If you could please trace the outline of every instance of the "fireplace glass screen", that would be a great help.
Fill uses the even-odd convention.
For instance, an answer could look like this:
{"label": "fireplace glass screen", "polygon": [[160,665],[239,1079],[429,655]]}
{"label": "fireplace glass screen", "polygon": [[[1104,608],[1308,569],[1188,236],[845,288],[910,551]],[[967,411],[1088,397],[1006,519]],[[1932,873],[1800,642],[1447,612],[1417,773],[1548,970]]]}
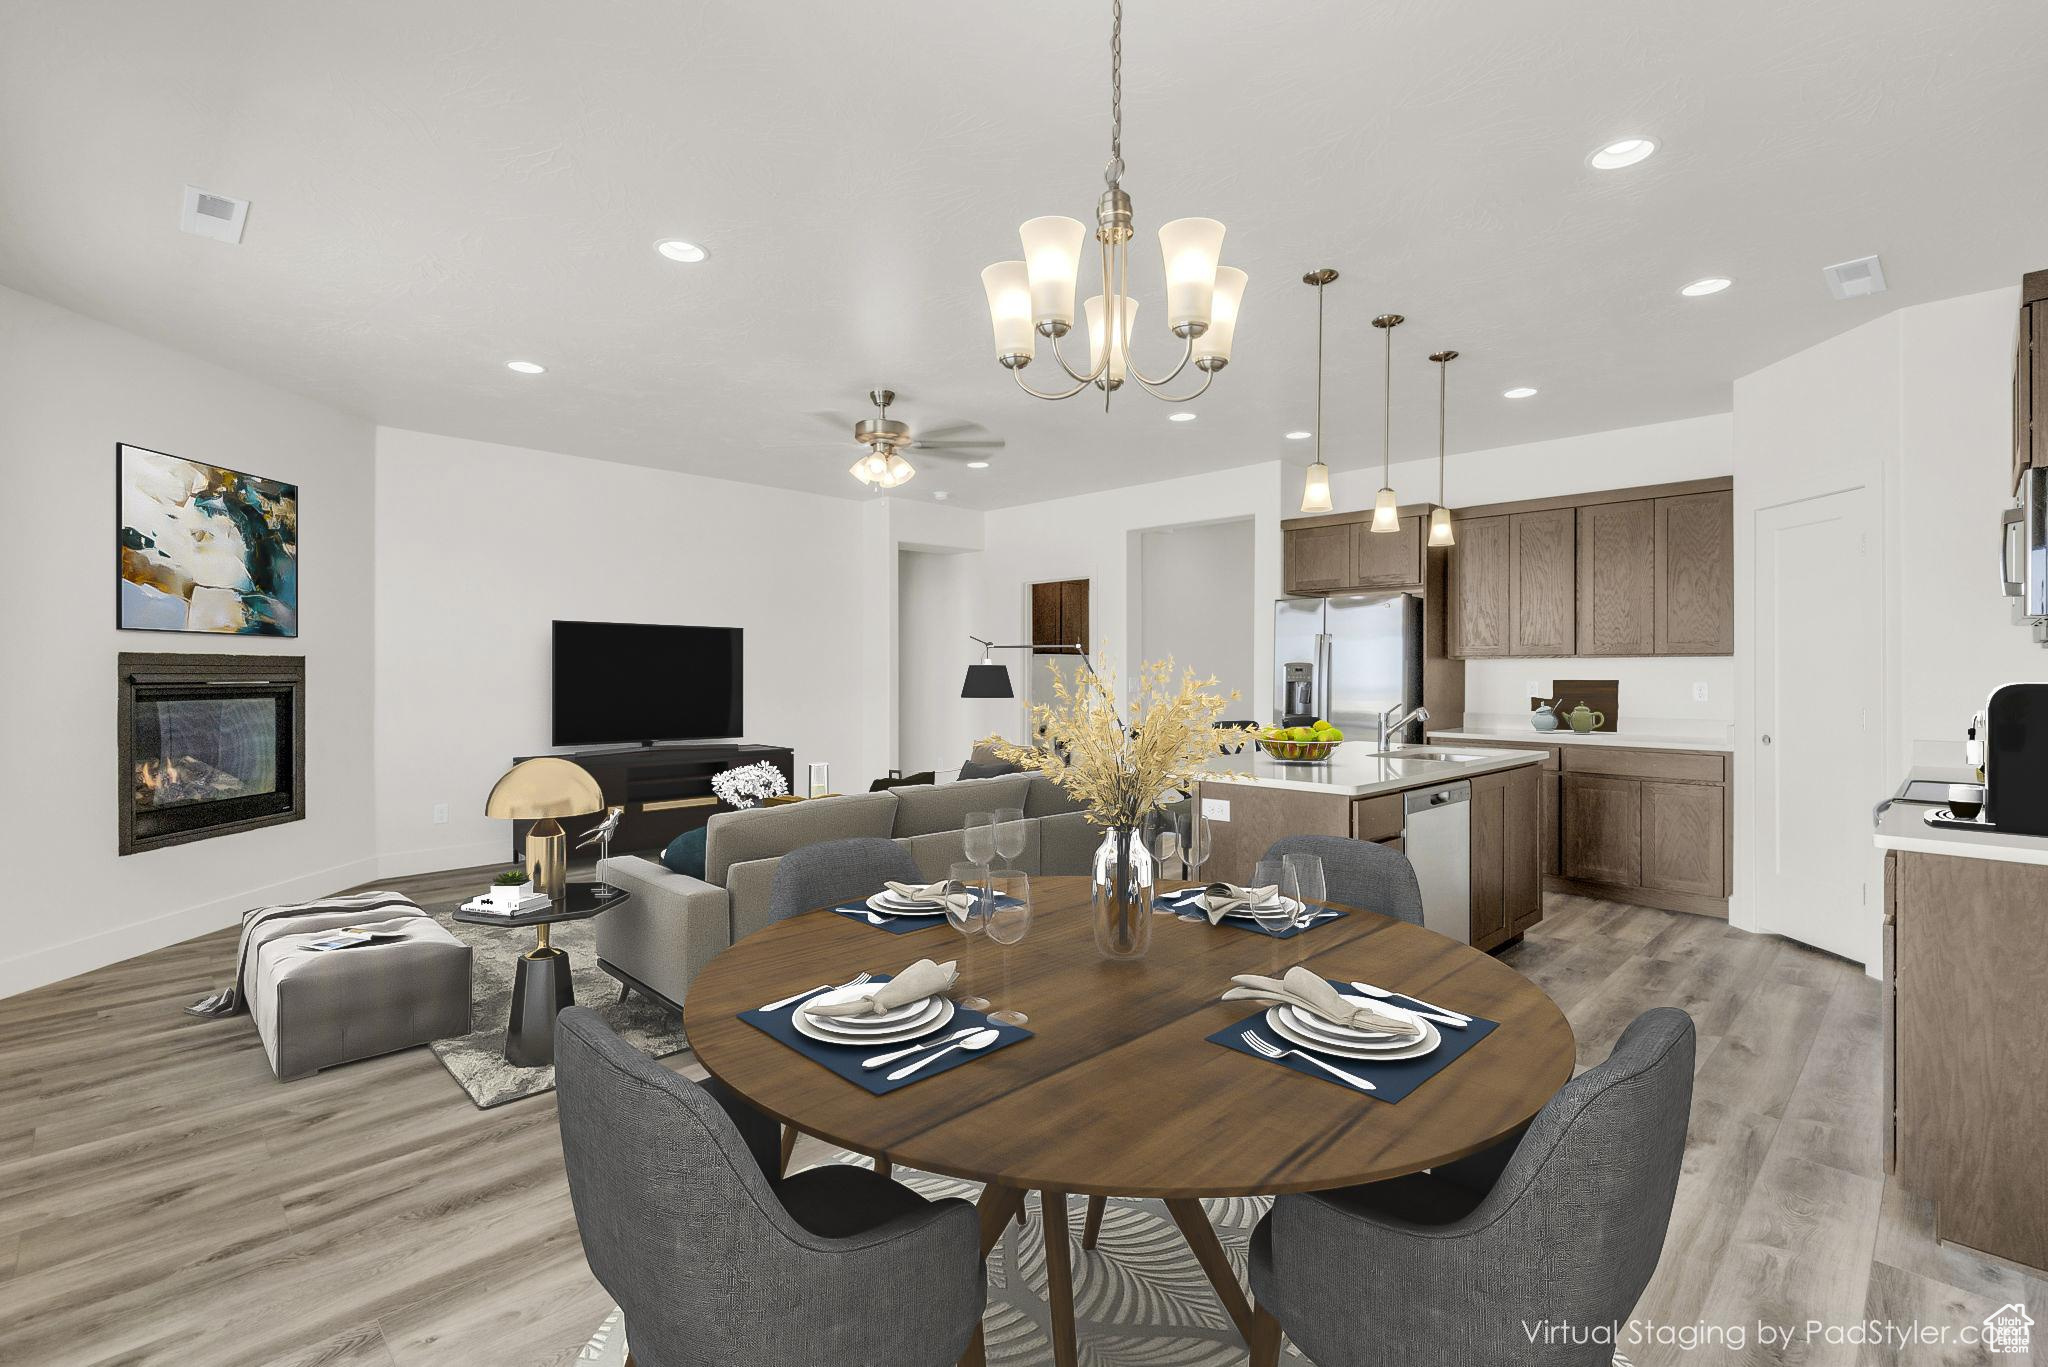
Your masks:
{"label": "fireplace glass screen", "polygon": [[138,811],[261,797],[280,792],[280,727],[288,724],[274,695],[261,697],[140,699],[134,711],[133,790]]}

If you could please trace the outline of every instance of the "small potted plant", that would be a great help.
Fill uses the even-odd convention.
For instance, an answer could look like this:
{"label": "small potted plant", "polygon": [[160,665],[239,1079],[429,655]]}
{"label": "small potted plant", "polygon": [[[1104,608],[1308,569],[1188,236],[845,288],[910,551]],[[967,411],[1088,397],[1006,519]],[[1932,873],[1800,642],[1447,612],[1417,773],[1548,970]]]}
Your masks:
{"label": "small potted plant", "polygon": [[489,891],[489,897],[492,902],[505,907],[515,907],[534,890],[528,872],[522,868],[509,868],[496,875]]}

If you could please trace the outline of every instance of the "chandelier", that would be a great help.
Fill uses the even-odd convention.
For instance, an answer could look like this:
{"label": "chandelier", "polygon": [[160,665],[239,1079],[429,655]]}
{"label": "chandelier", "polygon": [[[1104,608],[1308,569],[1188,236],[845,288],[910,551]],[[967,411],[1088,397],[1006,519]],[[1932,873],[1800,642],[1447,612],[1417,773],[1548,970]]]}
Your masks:
{"label": "chandelier", "polygon": [[[1187,402],[1201,395],[1228,361],[1236,322],[1247,279],[1245,272],[1218,264],[1225,225],[1208,218],[1184,218],[1165,223],[1158,232],[1165,267],[1168,326],[1185,344],[1179,364],[1156,379],[1142,371],[1131,356],[1130,337],[1139,304],[1128,293],[1127,261],[1134,220],[1131,200],[1121,187],[1121,0],[1113,0],[1111,52],[1111,154],[1105,170],[1106,189],[1098,203],[1095,230],[1103,292],[1085,301],[1083,312],[1089,338],[1089,369],[1078,371],[1063,354],[1060,340],[1071,331],[1085,225],[1061,215],[1032,218],[1019,228],[1024,259],[995,263],[982,272],[998,359],[1028,394],[1051,401],[1071,398],[1092,385],[1103,391],[1106,410],[1112,393],[1130,379],[1164,402]],[[1053,357],[1072,385],[1060,391],[1041,391],[1024,382],[1021,372],[1035,358],[1037,337],[1049,339]],[[1200,386],[1175,396],[1162,392],[1191,365],[1203,374]]]}

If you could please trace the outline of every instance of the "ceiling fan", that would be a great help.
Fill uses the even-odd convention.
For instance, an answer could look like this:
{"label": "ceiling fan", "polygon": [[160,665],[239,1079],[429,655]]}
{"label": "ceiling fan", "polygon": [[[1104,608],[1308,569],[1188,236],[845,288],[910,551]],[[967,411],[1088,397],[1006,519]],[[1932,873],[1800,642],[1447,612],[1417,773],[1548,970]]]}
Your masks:
{"label": "ceiling fan", "polygon": [[[878,387],[867,394],[879,416],[861,419],[853,425],[854,440],[868,448],[867,453],[855,461],[849,472],[860,482],[880,490],[892,489],[914,477],[916,470],[901,452],[915,450],[943,458],[985,459],[985,453],[1001,449],[1007,444],[1000,438],[973,438],[969,434],[986,432],[979,424],[967,422],[944,425],[915,436],[907,423],[888,417],[888,408],[896,399],[895,391]],[[821,414],[837,426],[843,419]]]}

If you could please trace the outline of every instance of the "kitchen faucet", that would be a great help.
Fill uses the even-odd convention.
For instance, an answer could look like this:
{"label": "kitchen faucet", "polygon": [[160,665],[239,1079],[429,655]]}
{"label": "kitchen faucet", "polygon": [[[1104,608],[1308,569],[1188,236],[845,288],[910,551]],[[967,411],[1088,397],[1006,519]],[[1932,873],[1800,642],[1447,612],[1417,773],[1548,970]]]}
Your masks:
{"label": "kitchen faucet", "polygon": [[1432,718],[1426,707],[1418,706],[1406,715],[1396,716],[1402,711],[1400,703],[1378,714],[1378,738],[1377,749],[1382,752],[1387,751],[1391,737],[1412,722],[1419,721],[1426,722]]}

